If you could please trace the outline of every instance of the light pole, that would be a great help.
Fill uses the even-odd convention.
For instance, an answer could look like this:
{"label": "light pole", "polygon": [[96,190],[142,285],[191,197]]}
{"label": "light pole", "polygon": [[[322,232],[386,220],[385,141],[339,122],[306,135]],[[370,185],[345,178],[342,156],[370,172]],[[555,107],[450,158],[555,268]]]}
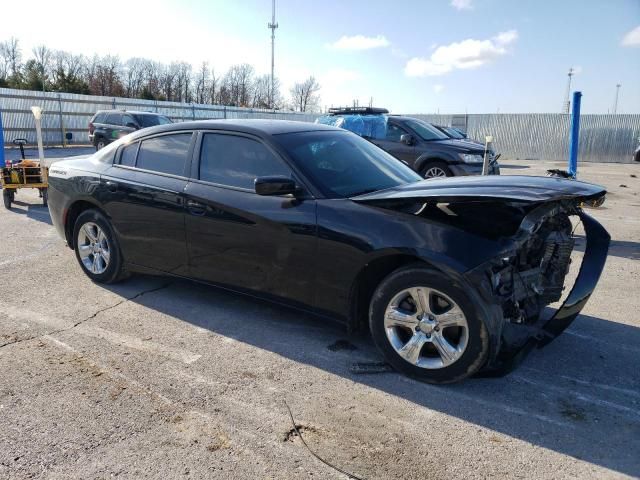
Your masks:
{"label": "light pole", "polygon": [[572,67],[571,67],[568,72],[568,79],[565,96],[565,100],[563,106],[563,113],[564,113],[568,114],[570,110],[570,93],[572,76],[574,75],[574,71]]}
{"label": "light pole", "polygon": [[274,72],[274,53],[275,35],[275,31],[278,27],[275,18],[275,0],[272,0],[272,21],[268,24],[268,28],[271,29],[271,83],[270,96],[269,103],[272,110],[274,107],[274,87],[275,83]]}
{"label": "light pole", "polygon": [[618,101],[619,97],[619,92],[621,85],[622,84],[616,84],[616,90],[614,103],[613,110],[613,114],[617,114]]}

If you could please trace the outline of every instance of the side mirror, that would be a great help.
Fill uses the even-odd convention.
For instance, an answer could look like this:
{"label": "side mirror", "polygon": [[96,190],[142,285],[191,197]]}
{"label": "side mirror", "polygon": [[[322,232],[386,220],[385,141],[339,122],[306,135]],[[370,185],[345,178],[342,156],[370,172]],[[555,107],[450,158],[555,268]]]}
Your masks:
{"label": "side mirror", "polygon": [[414,140],[412,135],[408,134],[402,134],[400,138],[401,143],[410,146],[414,144]]}
{"label": "side mirror", "polygon": [[138,128],[139,130],[139,126],[134,123],[130,122],[129,121],[126,125],[126,127],[132,128],[137,130]]}
{"label": "side mirror", "polygon": [[269,196],[274,196],[292,194],[297,193],[299,189],[296,185],[294,180],[288,177],[278,176],[268,176],[264,177],[258,177],[255,181],[255,190],[258,195]]}

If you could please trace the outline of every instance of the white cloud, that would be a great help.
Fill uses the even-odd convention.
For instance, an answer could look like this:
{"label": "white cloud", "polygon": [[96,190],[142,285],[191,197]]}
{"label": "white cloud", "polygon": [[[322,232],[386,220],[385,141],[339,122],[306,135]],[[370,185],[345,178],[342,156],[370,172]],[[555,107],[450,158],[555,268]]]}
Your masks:
{"label": "white cloud", "polygon": [[473,8],[472,4],[472,0],[451,0],[450,5],[454,8],[458,10],[470,10]]}
{"label": "white cloud", "polygon": [[625,34],[621,43],[622,46],[636,47],[640,47],[640,25]]}
{"label": "white cloud", "polygon": [[441,84],[437,84],[433,86],[433,89],[435,93],[439,93],[443,91],[445,87]]}
{"label": "white cloud", "polygon": [[378,35],[374,37],[369,37],[361,35],[356,35],[354,36],[343,36],[338,40],[332,44],[327,45],[331,48],[341,50],[364,50],[390,46],[390,43],[384,35]]}
{"label": "white cloud", "polygon": [[456,69],[472,69],[477,68],[495,59],[508,53],[508,46],[518,38],[518,34],[515,29],[500,33],[491,39],[484,40],[468,39],[437,47],[429,58],[414,57],[408,61],[405,67],[405,75],[412,77],[435,76],[446,74]]}

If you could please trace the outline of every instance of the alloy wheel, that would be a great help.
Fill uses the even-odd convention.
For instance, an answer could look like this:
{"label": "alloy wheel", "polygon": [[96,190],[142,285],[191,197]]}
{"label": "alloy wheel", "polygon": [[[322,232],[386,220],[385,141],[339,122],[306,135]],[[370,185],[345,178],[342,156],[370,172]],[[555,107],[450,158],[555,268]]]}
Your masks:
{"label": "alloy wheel", "polygon": [[436,166],[432,166],[425,171],[424,178],[426,179],[435,178],[446,177],[447,175],[445,171],[440,167]]}
{"label": "alloy wheel", "polygon": [[98,275],[104,273],[108,267],[111,256],[110,244],[103,230],[95,223],[91,222],[87,222],[78,230],[77,246],[80,259],[84,267],[90,272]]}
{"label": "alloy wheel", "polygon": [[391,299],[385,311],[384,325],[387,338],[397,354],[407,362],[418,367],[428,369],[437,369],[447,367],[461,358],[468,344],[469,328],[463,311],[452,299],[437,290],[425,287],[419,286],[402,290]]}

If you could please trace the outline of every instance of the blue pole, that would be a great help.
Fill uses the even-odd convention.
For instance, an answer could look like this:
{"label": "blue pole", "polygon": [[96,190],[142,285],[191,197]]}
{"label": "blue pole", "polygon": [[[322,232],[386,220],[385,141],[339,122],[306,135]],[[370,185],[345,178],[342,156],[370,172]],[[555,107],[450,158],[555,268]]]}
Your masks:
{"label": "blue pole", "polygon": [[0,168],[4,167],[5,165],[4,143],[3,125],[2,122],[2,112],[0,109]]}
{"label": "blue pole", "polygon": [[576,90],[573,94],[572,114],[571,123],[570,144],[568,166],[568,172],[571,178],[576,178],[577,174],[578,149],[579,145],[580,112],[581,97],[582,93]]}

